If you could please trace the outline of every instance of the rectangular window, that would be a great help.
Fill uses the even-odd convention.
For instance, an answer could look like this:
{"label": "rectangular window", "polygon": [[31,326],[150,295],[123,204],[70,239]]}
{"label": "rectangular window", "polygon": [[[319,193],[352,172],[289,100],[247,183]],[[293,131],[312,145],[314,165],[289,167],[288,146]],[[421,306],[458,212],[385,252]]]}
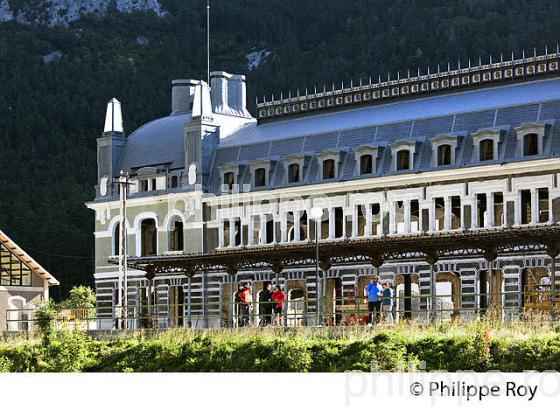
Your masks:
{"label": "rectangular window", "polygon": [[476,199],[477,197],[477,227],[481,228],[486,226],[487,208],[487,203],[486,194],[477,194]]}
{"label": "rectangular window", "polygon": [[306,211],[301,212],[300,221],[300,240],[302,241],[306,241],[308,237],[308,220]]}
{"label": "rectangular window", "polygon": [[538,191],[539,213],[539,223],[546,223],[550,221],[549,212],[549,193],[548,188],[539,188]]}
{"label": "rectangular window", "polygon": [[381,219],[380,204],[376,203],[370,205],[371,209],[370,209],[372,217],[371,224],[371,229],[372,235],[379,235],[381,232]]}
{"label": "rectangular window", "polygon": [[274,221],[272,215],[268,215],[266,223],[266,243],[269,244],[273,243],[275,238]]}
{"label": "rectangular window", "polygon": [[417,200],[413,200],[410,202],[410,206],[411,218],[410,217],[411,225],[411,232],[419,232],[420,230],[420,214],[419,201]]}
{"label": "rectangular window", "polygon": [[288,212],[286,218],[286,228],[287,242],[291,242],[295,241],[295,230],[294,217],[294,213],[292,212]]}
{"label": "rectangular window", "polygon": [[266,185],[266,170],[263,168],[259,168],[255,170],[254,179],[255,177],[254,183],[255,187],[262,187]]}
{"label": "rectangular window", "polygon": [[451,164],[451,145],[447,144],[443,144],[438,147],[438,162],[438,166],[452,165]]}
{"label": "rectangular window", "polygon": [[373,170],[373,158],[371,154],[365,154],[360,157],[360,175],[372,174]]}
{"label": "rectangular window", "polygon": [[334,231],[335,238],[339,238],[343,237],[344,231],[344,215],[343,208],[341,207],[335,207],[334,210],[335,222],[334,220],[335,225],[334,227],[335,233]]}
{"label": "rectangular window", "polygon": [[404,220],[405,222],[404,214],[405,216],[404,206],[404,202],[402,201],[397,201],[395,204],[395,222],[396,226],[395,227],[396,233],[404,233],[405,231]]}
{"label": "rectangular window", "polygon": [[291,183],[295,183],[300,182],[300,167],[298,163],[294,163],[289,165],[288,170],[288,182]]}
{"label": "rectangular window", "polygon": [[320,238],[323,239],[328,239],[329,237],[329,225],[330,221],[328,220],[331,219],[327,217],[329,214],[327,209],[323,209],[323,216],[322,220],[319,220],[320,232]]}
{"label": "rectangular window", "polygon": [[335,163],[334,159],[328,159],[323,161],[323,179],[331,179],[335,178]]}
{"label": "rectangular window", "polygon": [[461,227],[461,200],[460,196],[454,196],[452,197],[451,198],[451,229],[460,229]]}
{"label": "rectangular window", "polygon": [[223,222],[224,230],[223,228],[224,236],[224,242],[223,240],[224,247],[226,247],[230,246],[230,221],[228,220],[224,220]]}
{"label": "rectangular window", "polygon": [[240,220],[236,220],[234,223],[233,227],[234,229],[234,246],[240,246],[241,244],[241,232],[242,234],[241,222]]}
{"label": "rectangular window", "polygon": [[435,229],[436,231],[440,231],[444,229],[445,225],[445,202],[444,198],[435,198]]}
{"label": "rectangular window", "polygon": [[356,229],[357,236],[365,236],[366,234],[366,229],[365,231],[366,223],[365,206],[363,205],[358,205],[357,208],[357,221],[355,222],[357,225],[357,231]]}
{"label": "rectangular window", "polygon": [[260,221],[260,215],[256,215],[252,217],[253,219],[253,229],[252,236],[253,234],[253,239],[252,243],[255,245],[261,243],[260,226],[261,226]]}
{"label": "rectangular window", "polygon": [[537,134],[531,133],[526,135],[523,138],[523,150],[524,156],[528,156],[537,155],[539,154],[539,138]]}
{"label": "rectangular window", "polygon": [[503,194],[500,192],[495,192],[497,193],[493,193],[494,207],[494,226],[499,227],[504,225],[504,209]]}
{"label": "rectangular window", "polygon": [[146,192],[149,191],[149,181],[147,180],[141,180],[141,188],[142,192]]}
{"label": "rectangular window", "polygon": [[396,169],[397,171],[402,170],[407,170],[411,169],[410,152],[408,149],[398,150],[396,161],[397,161],[396,165]]}
{"label": "rectangular window", "polygon": [[521,224],[529,224],[531,221],[532,208],[531,207],[531,190],[520,190],[521,213]]}

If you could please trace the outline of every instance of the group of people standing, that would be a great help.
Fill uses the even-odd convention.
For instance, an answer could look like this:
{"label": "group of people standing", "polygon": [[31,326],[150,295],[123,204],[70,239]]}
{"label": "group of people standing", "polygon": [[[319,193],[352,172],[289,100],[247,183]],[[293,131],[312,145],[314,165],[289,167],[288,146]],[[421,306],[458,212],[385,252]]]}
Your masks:
{"label": "group of people standing", "polygon": [[373,326],[380,322],[382,313],[386,324],[390,326],[394,325],[393,310],[393,291],[389,283],[385,282],[381,285],[377,276],[374,276],[364,289],[364,295],[367,299],[368,305],[368,326]]}
{"label": "group of people standing", "polygon": [[[378,277],[373,277],[364,289],[364,295],[367,300],[368,306],[368,326],[373,326],[380,322],[382,315],[386,324],[390,326],[394,324],[393,311],[393,291],[388,281],[380,285]],[[285,294],[278,285],[273,286],[270,282],[266,282],[263,290],[259,294],[258,307],[259,305],[259,326],[282,326],[282,321],[284,303],[286,299]],[[238,290],[235,294],[236,319],[239,327],[252,326],[253,310],[253,290],[249,282],[245,282],[244,284],[239,286]]]}
{"label": "group of people standing", "polygon": [[[283,305],[286,298],[284,293],[278,285],[273,287],[269,281],[259,295],[259,315],[260,319],[259,326],[270,326],[272,325],[281,326],[282,322]],[[237,322],[239,327],[252,326],[253,308],[253,292],[249,282],[245,282],[241,287],[240,285],[235,295],[235,305],[238,309],[237,316]]]}

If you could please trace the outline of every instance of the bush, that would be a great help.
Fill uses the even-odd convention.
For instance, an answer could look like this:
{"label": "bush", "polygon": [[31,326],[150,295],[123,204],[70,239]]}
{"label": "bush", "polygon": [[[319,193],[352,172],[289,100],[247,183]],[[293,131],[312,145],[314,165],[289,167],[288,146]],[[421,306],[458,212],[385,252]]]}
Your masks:
{"label": "bush", "polygon": [[486,371],[560,370],[560,336],[555,333],[512,336],[492,336],[484,326],[457,334],[443,334],[431,331],[410,335],[397,331],[382,331],[376,334],[366,333],[357,338],[338,335],[308,334],[251,331],[238,333],[220,333],[189,331],[172,338],[163,336],[148,340],[136,339],[105,341],[92,341],[83,332],[67,330],[53,331],[47,345],[27,342],[17,346],[0,347],[0,371],[48,371],[73,372],[77,371],[130,372],[315,372],[370,371],[374,368],[384,371],[406,371],[408,366],[417,367],[419,361],[424,361],[426,371],[442,370],[451,371],[469,370]]}
{"label": "bush", "polygon": [[39,333],[41,334],[44,347],[49,344],[50,344],[52,336],[55,330],[55,324],[58,314],[55,302],[50,299],[43,302],[37,306],[35,313],[35,322],[39,329]]}

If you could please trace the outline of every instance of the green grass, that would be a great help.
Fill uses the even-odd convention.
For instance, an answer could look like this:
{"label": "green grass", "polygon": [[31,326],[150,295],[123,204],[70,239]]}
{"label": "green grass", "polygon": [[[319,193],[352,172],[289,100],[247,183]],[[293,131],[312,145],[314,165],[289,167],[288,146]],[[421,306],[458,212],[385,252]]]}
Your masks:
{"label": "green grass", "polygon": [[126,334],[116,334],[112,339],[95,340],[79,332],[61,332],[47,345],[43,345],[40,338],[18,339],[0,343],[0,371],[177,372],[319,372],[368,371],[375,367],[381,370],[396,371],[407,369],[445,370],[450,371],[466,370],[487,371],[560,370],[560,342],[559,325],[530,323],[498,324],[483,321],[465,324],[436,324],[432,325],[400,324],[392,328],[374,328],[358,327],[235,329],[180,329],[156,332],[137,331]]}

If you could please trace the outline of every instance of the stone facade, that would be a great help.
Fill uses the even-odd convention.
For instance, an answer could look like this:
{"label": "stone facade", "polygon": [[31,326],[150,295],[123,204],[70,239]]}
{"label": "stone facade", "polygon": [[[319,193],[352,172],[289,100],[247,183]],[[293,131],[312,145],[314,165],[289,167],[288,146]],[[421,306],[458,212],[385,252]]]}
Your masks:
{"label": "stone facade", "polygon": [[[325,210],[320,229],[322,241],[343,241],[354,238],[446,233],[529,226],[548,226],[560,222],[559,162],[560,150],[560,81],[556,78],[495,86],[373,106],[257,123],[245,109],[244,77],[214,72],[212,92],[202,80],[175,80],[173,92],[173,114],[145,125],[127,137],[107,129],[100,140],[105,146],[125,145],[99,161],[106,169],[99,174],[96,199],[87,205],[95,211],[97,315],[108,318],[101,326],[113,327],[118,290],[118,271],[111,257],[118,254],[119,203],[116,188],[109,183],[101,195],[100,185],[114,178],[107,170],[129,172],[131,185],[127,205],[127,243],[130,256],[185,254],[313,241],[316,232],[309,216],[311,208],[318,205]],[[405,281],[415,288],[416,318],[427,317],[432,271],[424,259],[412,258],[386,261],[378,270],[370,265],[333,266],[325,272],[317,293],[315,269],[286,269],[279,275],[269,271],[241,271],[233,275],[211,272],[188,277],[183,271],[158,274],[153,281],[152,312],[160,328],[178,324],[172,301],[179,300],[193,326],[203,327],[231,325],[232,295],[237,284],[246,281],[254,283],[255,301],[265,281],[278,281],[288,296],[293,295],[292,312],[296,318],[289,323],[310,324],[316,323],[316,295],[321,294],[328,310],[338,302],[330,297],[336,289],[345,298],[360,296],[369,277],[375,273],[395,286],[398,295]],[[434,266],[436,281],[450,288],[449,311],[465,320],[492,306],[502,309],[506,319],[518,316],[524,303],[520,292],[527,286],[541,284],[549,274],[551,260],[543,249],[524,253],[498,256],[491,267],[483,257],[458,255],[439,260]],[[138,313],[146,309],[148,282],[143,271],[129,271],[128,298],[132,310]],[[135,313],[134,326],[142,325],[141,315]]]}

